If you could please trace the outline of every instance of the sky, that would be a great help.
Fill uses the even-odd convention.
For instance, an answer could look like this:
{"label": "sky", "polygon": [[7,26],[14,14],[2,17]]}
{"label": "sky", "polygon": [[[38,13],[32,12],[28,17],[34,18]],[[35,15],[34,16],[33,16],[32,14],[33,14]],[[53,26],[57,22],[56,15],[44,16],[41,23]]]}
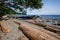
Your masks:
{"label": "sky", "polygon": [[60,15],[60,0],[42,0],[43,5],[42,8],[37,10],[38,9],[30,10],[29,11],[30,8],[27,9],[27,13],[28,11],[27,15]]}

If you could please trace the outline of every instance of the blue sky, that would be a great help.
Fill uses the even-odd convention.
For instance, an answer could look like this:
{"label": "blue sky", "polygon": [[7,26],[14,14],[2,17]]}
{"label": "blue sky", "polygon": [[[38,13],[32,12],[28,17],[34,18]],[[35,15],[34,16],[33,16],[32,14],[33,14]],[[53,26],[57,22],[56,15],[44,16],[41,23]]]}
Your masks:
{"label": "blue sky", "polygon": [[43,9],[36,10],[38,9],[32,10],[32,11],[28,9],[27,11],[28,13],[26,14],[31,15],[60,15],[60,0],[42,0],[42,1],[44,4],[42,8]]}

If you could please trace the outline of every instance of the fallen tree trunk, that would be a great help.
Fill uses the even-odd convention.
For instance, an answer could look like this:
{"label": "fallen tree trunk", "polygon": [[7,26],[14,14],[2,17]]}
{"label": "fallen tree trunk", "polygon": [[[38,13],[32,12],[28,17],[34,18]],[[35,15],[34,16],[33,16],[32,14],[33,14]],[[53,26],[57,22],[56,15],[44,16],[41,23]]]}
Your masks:
{"label": "fallen tree trunk", "polygon": [[59,32],[60,34],[60,29],[56,28],[53,26],[48,25],[48,26],[45,27],[45,29],[47,29],[51,31],[56,33]]}
{"label": "fallen tree trunk", "polygon": [[29,22],[31,21],[25,21],[27,22],[40,26],[44,27],[44,28],[54,32],[59,32],[60,34],[60,28],[53,26],[46,24],[38,22],[40,23],[31,22],[33,21]]}
{"label": "fallen tree trunk", "polygon": [[[58,39],[60,39],[60,36],[58,36],[58,34],[49,31],[48,30],[54,31],[55,32],[55,30],[57,30],[56,28],[53,30],[52,26],[49,25],[49,27],[47,26],[47,24],[41,23],[41,24],[40,23],[36,23],[32,21],[25,21],[30,23],[36,24],[36,25],[42,26],[48,29],[48,30],[40,29],[38,28],[40,31],[44,32],[54,37],[58,38]],[[49,27],[51,27],[49,28]],[[53,26],[54,27],[54,26]],[[58,31],[59,32],[59,31]]]}
{"label": "fallen tree trunk", "polygon": [[[59,40],[59,39],[49,35],[46,33],[36,29],[36,28],[31,27],[23,24],[20,25],[20,30],[22,30],[24,34],[28,36],[31,40]],[[17,21],[15,21],[15,23],[20,23]]]}
{"label": "fallen tree trunk", "polygon": [[46,27],[48,25],[44,24],[43,26],[43,23],[31,21],[26,21],[26,22],[34,24],[39,26]]}
{"label": "fallen tree trunk", "polygon": [[52,36],[56,38],[60,39],[60,36],[57,34],[44,29],[39,29],[40,31]]}

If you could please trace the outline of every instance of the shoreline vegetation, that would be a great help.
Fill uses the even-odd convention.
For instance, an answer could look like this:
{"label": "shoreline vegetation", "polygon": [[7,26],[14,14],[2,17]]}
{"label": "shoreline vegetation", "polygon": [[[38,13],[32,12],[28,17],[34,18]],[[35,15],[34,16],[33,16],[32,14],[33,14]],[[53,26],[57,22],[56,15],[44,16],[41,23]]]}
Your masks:
{"label": "shoreline vegetation", "polygon": [[[18,18],[10,16],[8,17],[4,17],[2,21],[0,21],[0,40],[60,40],[60,24],[58,25],[56,24],[55,26],[55,22],[50,21],[49,19],[47,20],[45,19],[44,21],[43,19],[36,16],[32,16],[31,19],[27,18],[26,19],[22,18]],[[54,21],[54,20],[53,19],[53,21]],[[56,20],[56,22],[57,22],[57,21]],[[52,22],[52,23],[51,24],[51,22]],[[59,23],[60,23],[60,22],[59,21]]]}

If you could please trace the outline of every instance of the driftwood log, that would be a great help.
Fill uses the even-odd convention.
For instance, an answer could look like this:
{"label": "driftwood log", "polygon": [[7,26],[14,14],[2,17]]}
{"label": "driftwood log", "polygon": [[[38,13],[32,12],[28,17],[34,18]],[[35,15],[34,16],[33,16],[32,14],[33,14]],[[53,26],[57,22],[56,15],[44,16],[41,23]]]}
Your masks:
{"label": "driftwood log", "polygon": [[57,34],[44,29],[40,29],[42,28],[38,29],[40,28],[37,29],[40,30],[40,31],[52,36],[56,38],[60,39],[60,36]]}
{"label": "driftwood log", "polygon": [[55,26],[50,25],[40,22],[39,23],[30,21],[25,21],[27,22],[40,26],[44,27],[44,28],[53,32],[57,32],[55,33],[59,32],[60,34],[60,28],[59,28]]}
{"label": "driftwood log", "polygon": [[[59,39],[48,34],[41,30],[41,31],[35,28],[22,24],[21,24],[19,28],[21,29],[19,30],[22,30],[25,35],[32,40],[59,40]],[[21,23],[19,21],[15,21],[15,23]]]}
{"label": "driftwood log", "polygon": [[[40,23],[42,22],[38,23],[40,22],[35,22],[32,20],[28,21],[24,21],[30,23],[37,25],[38,25],[47,29],[47,30],[44,29],[39,29],[38,27],[39,30],[48,34],[55,37],[60,39],[60,36],[57,35],[60,35],[52,32],[50,32],[51,31],[58,32],[60,32],[60,28],[55,26],[44,24],[46,23]],[[48,31],[49,30],[51,30],[49,31]]]}

